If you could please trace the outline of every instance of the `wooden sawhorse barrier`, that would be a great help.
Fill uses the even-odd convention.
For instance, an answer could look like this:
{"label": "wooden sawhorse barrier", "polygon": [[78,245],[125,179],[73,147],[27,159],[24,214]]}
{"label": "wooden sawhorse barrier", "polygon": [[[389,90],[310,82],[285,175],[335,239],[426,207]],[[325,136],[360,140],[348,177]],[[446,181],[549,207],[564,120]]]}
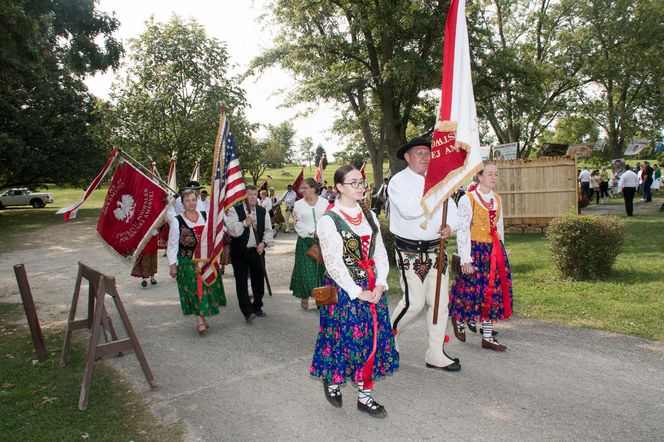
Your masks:
{"label": "wooden sawhorse barrier", "polygon": [[[122,303],[113,277],[107,276],[79,262],[77,278],[75,284],[71,308],[68,319],[60,361],[60,366],[66,366],[73,331],[86,328],[91,330],[91,335],[85,359],[85,366],[78,407],[82,411],[87,408],[89,393],[96,359],[105,357],[114,354],[122,355],[122,352],[133,349],[138,359],[147,381],[153,390],[157,387],[153,375]],[[128,335],[127,339],[118,339],[104,304],[106,294],[111,296]],[[82,280],[87,279],[89,285],[88,308],[88,318],[75,320]],[[103,328],[105,343],[99,343],[101,328]],[[111,340],[108,339],[107,332],[111,334]]]}

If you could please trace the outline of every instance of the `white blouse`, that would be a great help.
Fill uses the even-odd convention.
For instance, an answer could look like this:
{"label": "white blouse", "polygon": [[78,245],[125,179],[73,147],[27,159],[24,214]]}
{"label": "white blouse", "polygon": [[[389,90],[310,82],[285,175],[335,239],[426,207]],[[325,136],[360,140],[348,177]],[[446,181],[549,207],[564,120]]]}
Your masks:
{"label": "white blouse", "polygon": [[303,238],[309,237],[313,237],[316,227],[317,222],[324,214],[326,209],[329,205],[329,201],[319,196],[314,206],[310,206],[303,198],[295,202],[294,209],[295,225],[295,229],[298,235]]}
{"label": "white blouse", "polygon": [[[334,281],[348,294],[351,299],[356,299],[362,291],[361,287],[355,283],[343,260],[343,243],[342,238],[337,229],[333,219],[329,216],[323,216],[318,222],[316,231],[320,241],[320,245],[327,272]],[[387,253],[379,230],[376,240],[375,239],[374,258],[376,268],[376,285],[383,285],[387,291],[387,278],[389,266]],[[361,224],[357,226],[347,223],[352,231],[360,236],[373,234],[370,224],[363,215]],[[342,207],[344,213],[353,217],[358,215],[362,209],[357,205],[352,208]],[[337,202],[331,210],[341,216],[339,203]],[[376,216],[371,212],[374,222],[379,226]]]}
{"label": "white blouse", "polygon": [[[167,248],[167,256],[169,265],[176,264],[177,266],[177,259],[179,247],[180,231],[180,225],[177,216],[170,219],[169,234]],[[196,222],[191,222],[183,213],[182,217],[185,221],[188,227],[192,228],[205,225],[205,220],[200,212],[197,211],[198,215],[198,218]]]}
{"label": "white blouse", "polygon": [[[456,233],[457,245],[457,252],[460,256],[461,264],[472,264],[473,260],[471,254],[471,225],[473,213],[472,207],[469,198],[473,197],[476,203],[484,210],[481,202],[475,192],[465,193],[460,199],[458,205],[458,212],[459,226]],[[500,239],[504,244],[504,234],[503,211],[501,206],[500,211],[500,215],[498,220],[496,226]],[[485,202],[494,201],[494,196],[492,191],[482,196]]]}

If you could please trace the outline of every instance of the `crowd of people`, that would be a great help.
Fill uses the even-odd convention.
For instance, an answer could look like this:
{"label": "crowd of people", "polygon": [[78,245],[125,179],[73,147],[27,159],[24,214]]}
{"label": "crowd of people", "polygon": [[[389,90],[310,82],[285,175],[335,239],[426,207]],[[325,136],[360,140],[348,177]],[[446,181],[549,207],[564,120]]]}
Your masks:
{"label": "crowd of people", "polygon": [[651,203],[653,192],[659,192],[662,182],[661,170],[657,164],[650,165],[649,161],[637,162],[635,167],[620,162],[621,167],[609,173],[605,167],[590,171],[586,165],[579,171],[578,178],[580,189],[580,197],[591,203],[594,198],[597,204],[609,202],[610,197],[619,195],[623,197],[627,216],[633,216],[633,201],[636,194],[641,195],[641,201],[645,203]]}
{"label": "crowd of people", "polygon": [[[426,307],[427,345],[424,360],[425,367],[448,372],[461,371],[461,360],[446,353],[445,344],[448,321],[451,315],[454,335],[465,343],[467,330],[481,332],[481,348],[504,352],[507,347],[496,339],[495,321],[510,318],[512,309],[510,268],[504,241],[501,200],[494,190],[498,179],[498,170],[495,164],[487,162],[458,204],[449,198],[446,225],[435,222],[423,223],[426,217],[419,203],[432,148],[428,140],[416,139],[401,147],[396,156],[409,165],[376,189],[370,186],[357,168],[346,164],[335,171],[333,186],[305,178],[298,189],[289,186],[283,196],[277,197],[274,187],[260,192],[254,185],[246,185],[246,198],[227,211],[225,224],[228,237],[229,262],[232,266],[239,308],[247,323],[266,315],[263,309],[266,276],[265,255],[279,229],[297,234],[294,263],[290,283],[291,294],[300,300],[302,309],[309,309],[312,295],[319,309],[320,323],[309,373],[321,379],[325,399],[336,408],[343,405],[341,386],[350,382],[357,387],[357,410],[378,418],[386,416],[387,410],[374,399],[374,382],[395,371],[399,367],[400,356],[397,336],[405,331]],[[226,302],[221,268],[213,284],[203,284],[193,257],[210,209],[207,194],[197,182],[191,181],[183,188],[169,214],[166,250],[170,276],[176,278],[182,314],[195,316],[195,331],[201,335],[208,334],[207,316],[217,315]],[[396,255],[403,295],[390,315],[386,296],[389,269],[388,252]],[[449,289],[450,271],[447,254],[441,248],[441,241],[447,238],[456,230],[461,268]],[[137,276],[153,278],[156,271],[156,246],[146,250],[147,257],[134,268]],[[386,250],[378,220],[383,211],[389,219],[389,228],[395,239],[395,250]],[[434,300],[439,263],[442,277],[438,306]],[[442,219],[442,207],[430,219]],[[163,236],[164,232],[154,232],[154,241]],[[328,293],[323,301],[316,293]]]}

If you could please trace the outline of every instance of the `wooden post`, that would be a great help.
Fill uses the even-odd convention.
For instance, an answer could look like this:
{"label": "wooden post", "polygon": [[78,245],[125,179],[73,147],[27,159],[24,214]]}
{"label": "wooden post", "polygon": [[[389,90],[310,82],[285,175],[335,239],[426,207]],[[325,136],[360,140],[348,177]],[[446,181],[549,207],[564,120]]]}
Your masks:
{"label": "wooden post", "polygon": [[[60,364],[62,367],[66,364],[73,331],[85,328],[90,329],[91,335],[85,360],[85,366],[78,407],[82,411],[86,409],[94,370],[94,363],[96,359],[105,357],[114,354],[122,355],[124,351],[134,350],[146,378],[152,390],[158,387],[121,300],[116,287],[115,279],[107,276],[79,262],[79,268],[74,290],[71,310],[68,318]],[[111,319],[105,307],[105,298],[106,294],[111,296],[128,335],[127,339],[119,339],[115,332]],[[89,282],[88,317],[80,320],[75,319],[81,284],[84,278]],[[99,337],[103,330],[105,343],[99,344]],[[107,331],[112,338],[108,338]]]}
{"label": "wooden post", "polygon": [[[438,259],[436,283],[433,318],[433,325],[437,325],[439,307],[441,284],[442,275],[446,269],[445,251],[446,247],[446,240],[441,237]],[[446,220],[447,220],[448,203],[449,199],[446,199],[443,206],[441,227],[443,227],[447,224]]]}
{"label": "wooden post", "polygon": [[48,357],[35,306],[24,264],[19,264],[14,266],[14,270],[26,316],[32,339],[39,362],[45,362]]}

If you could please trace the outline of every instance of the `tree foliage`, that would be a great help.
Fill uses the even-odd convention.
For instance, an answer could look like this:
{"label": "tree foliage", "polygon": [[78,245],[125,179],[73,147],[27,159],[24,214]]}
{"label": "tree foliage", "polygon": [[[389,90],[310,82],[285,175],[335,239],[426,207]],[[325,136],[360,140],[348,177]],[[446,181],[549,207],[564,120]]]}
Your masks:
{"label": "tree foliage", "polygon": [[578,90],[582,113],[601,127],[608,137],[607,149],[612,158],[620,158],[632,137],[636,135],[655,138],[661,135],[664,118],[664,56],[664,3],[657,0],[590,0],[586,2],[580,2],[579,15],[585,26],[578,30],[578,40],[582,41],[589,60],[584,66],[581,73],[588,83],[587,87]]}
{"label": "tree foliage", "polygon": [[106,156],[108,146],[95,129],[100,121],[100,108],[82,81],[85,75],[117,67],[123,47],[111,36],[120,23],[114,18],[97,11],[92,0],[69,1],[65,0],[19,0],[0,3],[0,164],[0,186],[26,185],[32,187],[45,183],[82,185],[97,173]]}
{"label": "tree foliage", "polygon": [[119,144],[132,153],[137,159],[147,162],[155,160],[160,170],[166,170],[172,152],[176,151],[178,155],[178,176],[189,176],[196,159],[201,158],[201,176],[206,176],[211,172],[212,154],[221,103],[225,106],[240,149],[251,149],[250,133],[253,127],[246,119],[243,111],[246,104],[245,93],[228,74],[229,60],[225,44],[207,35],[203,27],[194,20],[185,21],[175,15],[166,23],[156,22],[152,17],[146,24],[146,30],[137,38],[131,41],[126,76],[119,84],[114,85],[112,96],[117,102],[115,136]]}
{"label": "tree foliage", "polygon": [[308,164],[310,168],[314,159],[314,148],[313,139],[310,137],[304,137],[300,142],[299,148],[300,152],[300,156],[302,160]]}
{"label": "tree foliage", "polygon": [[269,168],[280,168],[292,161],[294,157],[294,143],[296,132],[291,121],[285,121],[277,125],[267,125],[268,135],[264,141],[265,149],[265,160]]}
{"label": "tree foliage", "polygon": [[414,110],[423,100],[421,92],[438,86],[440,78],[440,59],[444,17],[449,1],[407,1],[379,0],[372,2],[361,2],[346,0],[275,0],[270,8],[272,21],[279,29],[274,48],[266,51],[253,62],[254,69],[259,69],[278,64],[294,73],[299,81],[297,92],[288,97],[288,103],[315,103],[324,100],[334,103],[342,114],[343,121],[337,127],[359,132],[373,162],[377,182],[382,181],[382,164],[386,154],[393,169],[400,169],[404,164],[396,159],[396,149],[406,141],[406,131]]}

